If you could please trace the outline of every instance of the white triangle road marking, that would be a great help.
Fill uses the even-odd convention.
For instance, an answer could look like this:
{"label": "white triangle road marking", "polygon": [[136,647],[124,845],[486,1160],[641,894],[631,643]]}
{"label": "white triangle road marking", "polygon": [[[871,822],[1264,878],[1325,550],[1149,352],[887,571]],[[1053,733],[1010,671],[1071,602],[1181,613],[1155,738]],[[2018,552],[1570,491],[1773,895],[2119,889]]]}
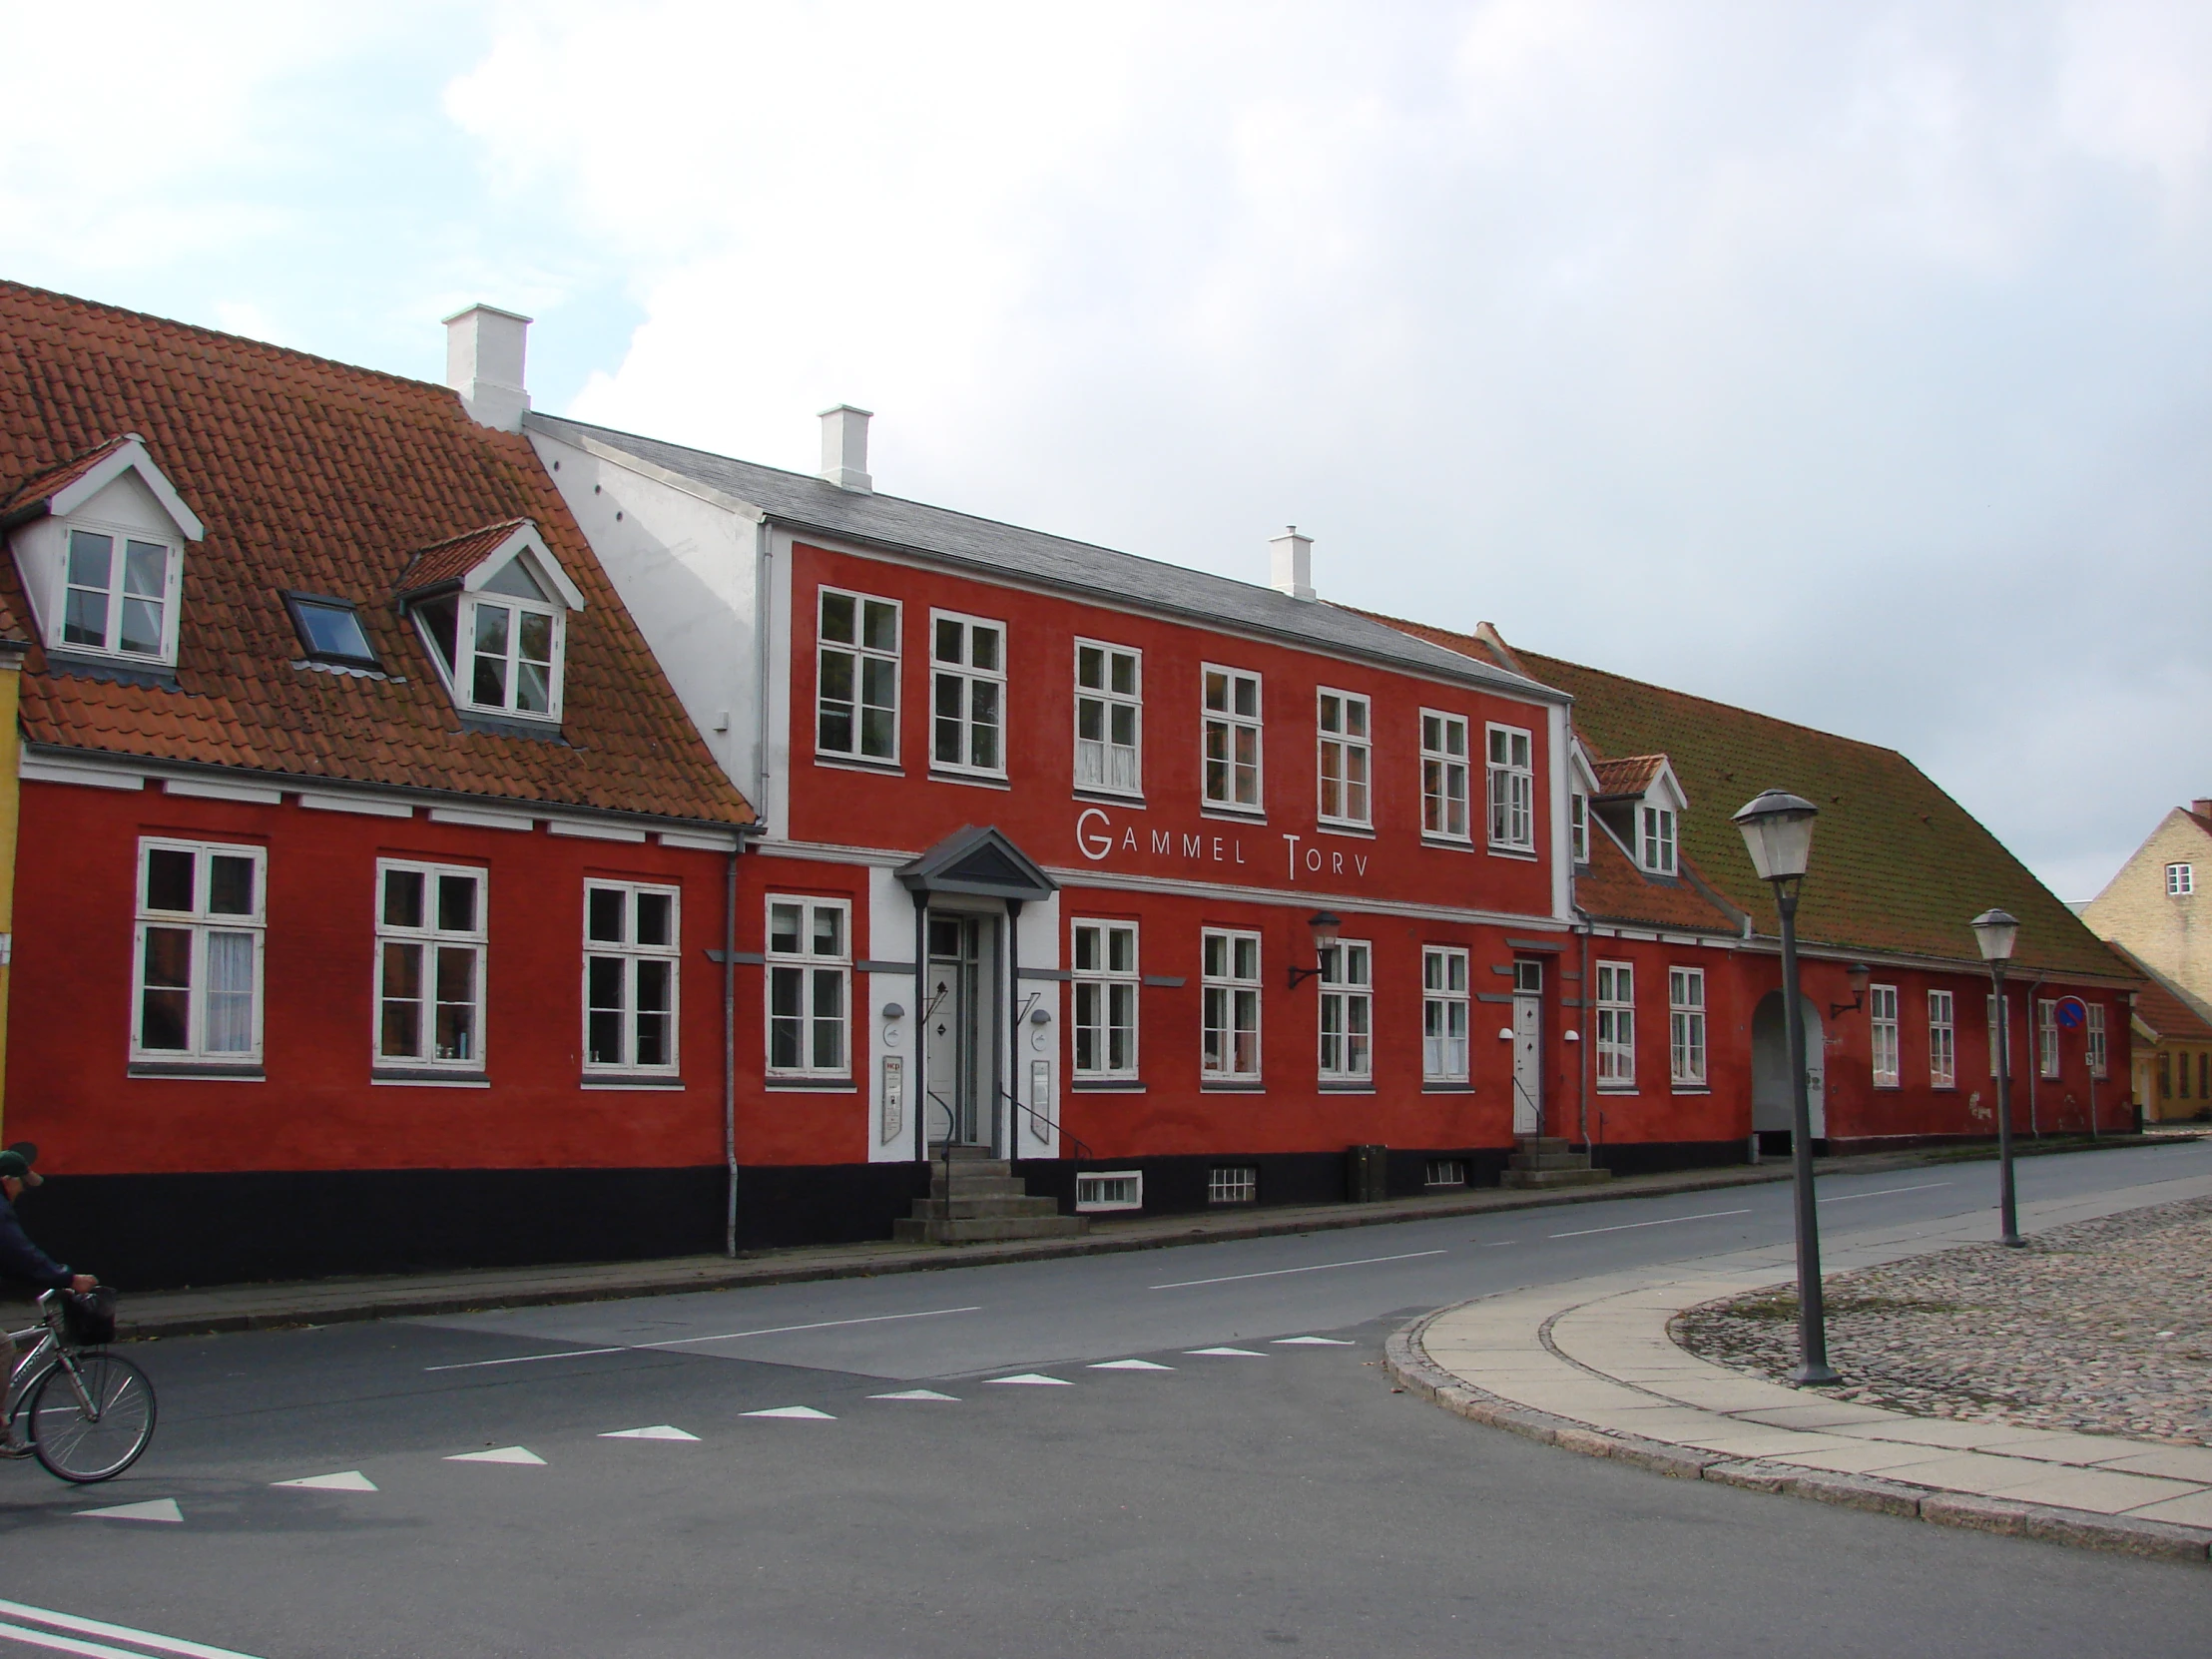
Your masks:
{"label": "white triangle road marking", "polygon": [[1315,1336],[1300,1336],[1274,1340],[1273,1346],[1358,1346],[1353,1341]]}
{"label": "white triangle road marking", "polygon": [[1185,1351],[1193,1356],[1210,1357],[1239,1357],[1262,1358],[1268,1357],[1256,1351],[1228,1346],[1220,1346],[1193,1351]]}
{"label": "white triangle road marking", "polygon": [[599,1437],[696,1442],[701,1437],[673,1426],[664,1424],[602,1433]]}
{"label": "white triangle road marking", "polygon": [[373,1492],[380,1489],[357,1469],[335,1473],[272,1482],[272,1486],[310,1489]]}
{"label": "white triangle road marking", "polygon": [[1139,1359],[1125,1359],[1109,1362],[1091,1364],[1087,1369],[1136,1372],[1172,1372],[1175,1368]]}
{"label": "white triangle road marking", "polygon": [[906,1390],[876,1394],[867,1397],[879,1400],[959,1402],[957,1397],[927,1388],[915,1388]]}
{"label": "white triangle road marking", "polygon": [[76,1511],[81,1516],[155,1522],[181,1523],[185,1517],[175,1499],[154,1500]]}
{"label": "white triangle road marking", "polygon": [[1063,1380],[1038,1374],[1023,1374],[986,1380],[991,1383],[1002,1384],[1048,1386],[1069,1386],[1073,1384]]}
{"label": "white triangle road marking", "polygon": [[462,1454],[453,1454],[444,1460],[544,1466],[545,1459],[521,1446],[517,1445]]}
{"label": "white triangle road marking", "polygon": [[835,1420],[833,1415],[806,1405],[795,1405],[749,1411],[740,1414],[749,1417],[783,1419],[822,1420]]}

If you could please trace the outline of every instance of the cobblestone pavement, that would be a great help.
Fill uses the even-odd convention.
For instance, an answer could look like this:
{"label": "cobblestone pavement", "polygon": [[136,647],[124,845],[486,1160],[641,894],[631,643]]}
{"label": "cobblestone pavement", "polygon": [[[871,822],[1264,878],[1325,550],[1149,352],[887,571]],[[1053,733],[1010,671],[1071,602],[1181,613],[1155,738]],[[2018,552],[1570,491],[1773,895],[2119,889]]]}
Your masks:
{"label": "cobblestone pavement", "polygon": [[[2024,1249],[1979,1244],[1826,1279],[1830,1360],[1847,1381],[1834,1396],[1922,1415],[2101,1433],[2193,1445],[2212,1445],[2212,1198],[2122,1213],[2030,1236]],[[1796,1362],[1797,1299],[1793,1289],[1708,1304],[1677,1317],[1669,1328],[1678,1343],[1700,1357],[1782,1382]]]}

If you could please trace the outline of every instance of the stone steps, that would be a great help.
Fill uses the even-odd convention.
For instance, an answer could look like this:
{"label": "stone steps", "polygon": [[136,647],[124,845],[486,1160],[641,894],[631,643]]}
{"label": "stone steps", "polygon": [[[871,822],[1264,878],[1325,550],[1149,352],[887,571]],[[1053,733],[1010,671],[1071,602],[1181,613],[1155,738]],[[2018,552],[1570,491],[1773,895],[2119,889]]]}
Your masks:
{"label": "stone steps", "polygon": [[1518,1137],[1516,1152],[1507,1159],[1507,1167],[1500,1175],[1500,1186],[1517,1190],[1541,1190],[1607,1183],[1612,1172],[1592,1167],[1588,1151],[1573,1152],[1563,1137]]}
{"label": "stone steps", "polygon": [[1055,1199],[1031,1196],[1008,1160],[992,1157],[982,1148],[952,1148],[948,1158],[941,1148],[932,1159],[929,1197],[914,1200],[911,1216],[894,1221],[893,1240],[902,1243],[959,1244],[1073,1237],[1088,1232],[1088,1217],[1060,1215]]}

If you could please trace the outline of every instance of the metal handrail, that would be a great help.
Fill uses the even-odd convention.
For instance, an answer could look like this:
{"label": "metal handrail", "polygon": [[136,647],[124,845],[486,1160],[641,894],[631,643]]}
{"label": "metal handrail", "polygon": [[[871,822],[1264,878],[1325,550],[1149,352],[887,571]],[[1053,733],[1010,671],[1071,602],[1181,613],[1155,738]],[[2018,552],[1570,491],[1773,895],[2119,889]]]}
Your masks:
{"label": "metal handrail", "polygon": [[1028,1116],[1033,1134],[1039,1134],[1051,1138],[1063,1137],[1077,1149],[1076,1162],[1096,1160],[1096,1153],[1078,1137],[1066,1131],[1063,1125],[1046,1113],[1026,1103],[1011,1091],[1001,1088],[997,1091],[1017,1110]]}

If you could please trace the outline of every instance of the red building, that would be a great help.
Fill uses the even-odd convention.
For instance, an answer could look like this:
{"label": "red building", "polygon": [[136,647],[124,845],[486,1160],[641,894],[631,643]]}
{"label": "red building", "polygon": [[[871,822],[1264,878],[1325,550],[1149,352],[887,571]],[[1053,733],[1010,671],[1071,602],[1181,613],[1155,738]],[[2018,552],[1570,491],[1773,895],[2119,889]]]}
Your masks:
{"label": "red building", "polygon": [[[6,1135],[38,1142],[51,1183],[28,1201],[27,1222],[56,1253],[128,1285],[716,1249],[727,1209],[725,1025],[727,894],[750,809],[707,751],[525,438],[478,422],[452,391],[10,284],[0,284],[0,633],[26,642]],[[485,393],[496,402],[499,317],[456,318],[457,346],[484,348]]]}

